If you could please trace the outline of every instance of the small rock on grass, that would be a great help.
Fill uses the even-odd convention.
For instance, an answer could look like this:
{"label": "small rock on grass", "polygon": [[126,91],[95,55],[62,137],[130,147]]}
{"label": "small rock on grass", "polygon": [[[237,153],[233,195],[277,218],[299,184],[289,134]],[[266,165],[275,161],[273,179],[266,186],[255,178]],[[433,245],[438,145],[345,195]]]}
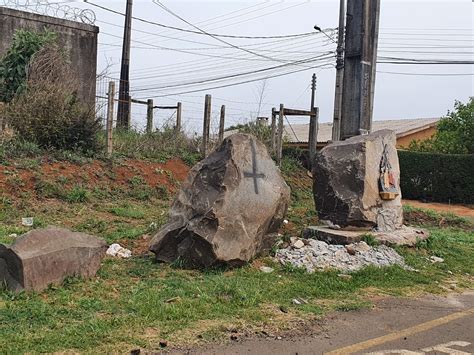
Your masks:
{"label": "small rock on grass", "polygon": [[338,274],[337,276],[345,280],[351,280],[352,278],[352,276],[348,274]]}
{"label": "small rock on grass", "polygon": [[266,266],[262,266],[258,269],[264,273],[270,273],[274,271],[274,269],[270,267]]}
{"label": "small rock on grass", "polygon": [[434,263],[440,263],[444,262],[444,259],[436,256],[431,256],[430,259],[431,262]]}

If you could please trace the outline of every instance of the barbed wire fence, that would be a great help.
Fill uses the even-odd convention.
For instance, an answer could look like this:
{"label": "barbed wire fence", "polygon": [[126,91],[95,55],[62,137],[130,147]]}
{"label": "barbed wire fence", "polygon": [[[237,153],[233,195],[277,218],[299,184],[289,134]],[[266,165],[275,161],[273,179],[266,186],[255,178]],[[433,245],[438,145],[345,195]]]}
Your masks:
{"label": "barbed wire fence", "polygon": [[93,10],[87,9],[83,9],[71,6],[64,3],[55,2],[51,2],[48,0],[0,0],[0,6],[13,9],[20,10],[53,17],[84,23],[85,24],[94,25],[96,20],[96,16]]}

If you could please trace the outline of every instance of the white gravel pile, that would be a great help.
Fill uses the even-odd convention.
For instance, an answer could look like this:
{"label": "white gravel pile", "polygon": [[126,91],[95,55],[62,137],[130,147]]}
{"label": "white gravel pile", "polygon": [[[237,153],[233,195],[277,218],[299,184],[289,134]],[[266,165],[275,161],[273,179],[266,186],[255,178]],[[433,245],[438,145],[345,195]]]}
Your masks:
{"label": "white gravel pile", "polygon": [[402,256],[401,256],[393,249],[384,245],[372,247],[363,242],[356,243],[344,246],[342,245],[333,245],[320,241],[312,239],[307,240],[293,239],[291,245],[284,249],[279,249],[276,253],[275,258],[282,264],[290,264],[296,267],[304,268],[309,272],[313,272],[319,270],[332,268],[347,272],[355,271],[369,265],[374,265],[380,267],[393,265],[397,264],[403,267],[407,267]]}

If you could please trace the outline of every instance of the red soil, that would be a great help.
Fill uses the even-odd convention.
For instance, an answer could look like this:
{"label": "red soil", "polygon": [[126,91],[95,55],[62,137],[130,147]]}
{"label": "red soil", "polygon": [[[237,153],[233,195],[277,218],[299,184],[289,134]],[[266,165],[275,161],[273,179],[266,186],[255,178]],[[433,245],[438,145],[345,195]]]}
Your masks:
{"label": "red soil", "polygon": [[66,187],[81,185],[92,188],[97,187],[117,186],[122,187],[130,186],[132,178],[138,177],[151,187],[164,186],[171,192],[175,191],[178,183],[184,180],[189,170],[188,166],[182,161],[178,159],[171,160],[163,164],[133,159],[128,159],[115,163],[96,160],[82,165],[66,161],[54,162],[44,161],[34,168],[24,168],[12,161],[7,165],[0,165],[0,194],[17,195],[25,192],[34,193],[36,184],[39,180],[55,183],[61,182]]}

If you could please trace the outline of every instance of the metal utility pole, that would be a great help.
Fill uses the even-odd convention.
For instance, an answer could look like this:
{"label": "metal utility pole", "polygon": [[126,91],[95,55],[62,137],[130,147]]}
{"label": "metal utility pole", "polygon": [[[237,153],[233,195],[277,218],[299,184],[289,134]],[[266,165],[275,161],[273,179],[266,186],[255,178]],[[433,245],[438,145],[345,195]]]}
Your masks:
{"label": "metal utility pole", "polygon": [[369,133],[372,127],[373,98],[374,94],[378,36],[379,24],[380,0],[348,0],[347,9],[346,41],[345,45],[343,87],[340,134],[340,139],[344,140],[353,136]]}
{"label": "metal utility pole", "polygon": [[339,15],[338,37],[337,48],[336,72],[335,94],[333,120],[332,137],[333,141],[340,141],[340,122],[341,116],[342,96],[342,92],[344,69],[344,59],[343,55],[344,51],[344,42],[345,20],[345,0],[340,0]]}
{"label": "metal utility pole", "polygon": [[133,0],[127,0],[125,17],[124,32],[122,51],[121,68],[119,90],[118,117],[117,115],[117,127],[121,129],[130,129],[130,115],[129,74],[130,55],[131,35],[132,6]]}

